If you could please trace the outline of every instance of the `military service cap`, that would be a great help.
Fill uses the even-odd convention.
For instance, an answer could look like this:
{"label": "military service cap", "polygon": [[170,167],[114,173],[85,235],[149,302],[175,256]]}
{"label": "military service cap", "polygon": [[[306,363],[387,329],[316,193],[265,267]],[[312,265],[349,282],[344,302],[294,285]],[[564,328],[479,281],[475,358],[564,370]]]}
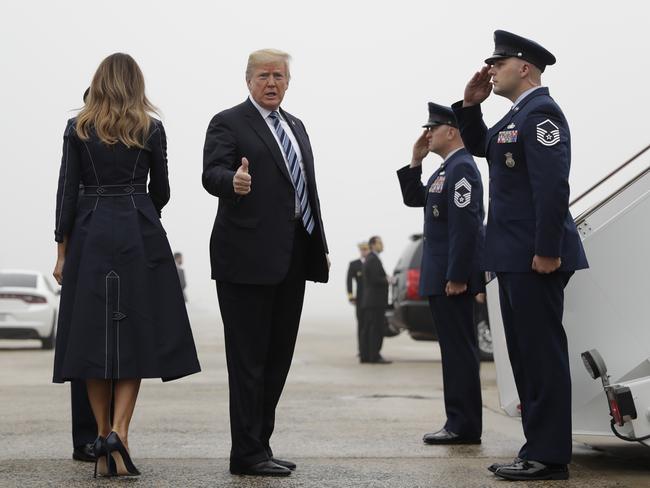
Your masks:
{"label": "military service cap", "polygon": [[495,50],[492,56],[485,60],[485,64],[492,65],[497,60],[512,57],[517,57],[531,63],[537,67],[543,72],[547,65],[553,65],[556,61],[555,56],[539,44],[534,41],[506,31],[500,30],[496,30],[494,33]]}
{"label": "military service cap", "polygon": [[424,128],[428,128],[440,125],[447,125],[458,128],[458,124],[455,115],[451,108],[430,102],[428,104],[429,118],[426,124],[423,125]]}

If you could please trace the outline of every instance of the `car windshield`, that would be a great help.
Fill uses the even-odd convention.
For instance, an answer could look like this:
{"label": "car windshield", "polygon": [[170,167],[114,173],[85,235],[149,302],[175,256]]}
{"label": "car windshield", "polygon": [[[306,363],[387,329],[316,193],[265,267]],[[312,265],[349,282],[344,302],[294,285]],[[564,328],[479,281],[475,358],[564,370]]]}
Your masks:
{"label": "car windshield", "polygon": [[404,270],[412,268],[419,268],[421,263],[423,251],[422,238],[417,237],[410,242],[400,257],[394,270]]}
{"label": "car windshield", "polygon": [[37,275],[32,274],[16,273],[0,273],[0,287],[18,287],[37,288]]}

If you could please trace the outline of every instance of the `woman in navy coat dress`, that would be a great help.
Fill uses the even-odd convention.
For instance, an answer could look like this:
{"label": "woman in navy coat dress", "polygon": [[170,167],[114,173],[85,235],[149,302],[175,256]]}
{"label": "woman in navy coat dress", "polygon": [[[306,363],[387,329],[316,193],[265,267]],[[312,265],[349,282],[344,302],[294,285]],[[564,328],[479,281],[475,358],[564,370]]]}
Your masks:
{"label": "woman in navy coat dress", "polygon": [[[98,425],[99,436],[94,446],[99,461],[94,470],[104,475],[139,474],[131,460],[128,449],[128,430],[142,378],[161,378],[166,381],[198,372],[200,368],[173,256],[159,217],[170,197],[167,164],[165,132],[162,123],[148,115],[155,110],[145,96],[143,75],[135,61],[128,54],[116,53],[106,58],[100,65],[92,81],[88,99],[78,116],[68,121],[64,134],[63,154],[57,195],[55,240],[59,244],[54,276],[62,286],[53,377],[54,383],[83,378],[87,383],[89,399]],[[114,393],[114,416],[111,424],[110,409],[112,389]]]}

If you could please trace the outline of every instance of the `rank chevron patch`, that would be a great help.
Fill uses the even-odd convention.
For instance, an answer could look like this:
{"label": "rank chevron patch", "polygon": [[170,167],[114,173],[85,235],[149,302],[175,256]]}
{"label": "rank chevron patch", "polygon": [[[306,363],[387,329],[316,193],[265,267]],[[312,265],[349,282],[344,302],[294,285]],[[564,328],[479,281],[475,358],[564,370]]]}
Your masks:
{"label": "rank chevron patch", "polygon": [[536,125],[537,139],[542,145],[547,146],[552,146],[556,144],[560,141],[560,133],[559,129],[553,122],[548,119]]}
{"label": "rank chevron patch", "polygon": [[471,201],[471,185],[464,177],[456,183],[454,187],[454,202],[457,207],[463,208],[469,205]]}

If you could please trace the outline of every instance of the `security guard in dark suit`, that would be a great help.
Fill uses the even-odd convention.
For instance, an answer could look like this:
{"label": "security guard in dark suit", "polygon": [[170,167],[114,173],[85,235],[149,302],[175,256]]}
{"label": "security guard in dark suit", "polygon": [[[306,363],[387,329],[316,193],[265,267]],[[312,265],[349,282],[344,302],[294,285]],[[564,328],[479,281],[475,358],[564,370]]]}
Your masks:
{"label": "security guard in dark suit", "polygon": [[[424,207],[424,238],[419,294],[428,298],[441,349],[445,407],[447,420],[442,430],[424,435],[423,441],[428,444],[480,444],[482,428],[482,408],[477,337],[473,319],[473,305],[474,295],[485,290],[480,266],[483,236],[483,193],[480,173],[472,157],[464,147],[453,112],[450,108],[429,102],[429,118],[424,132],[414,144],[412,162],[397,172],[405,205],[412,207]],[[445,159],[424,186],[421,181],[422,161],[431,150]]]}
{"label": "security guard in dark suit", "polygon": [[[486,234],[485,263],[487,270],[496,272],[499,283],[501,310],[510,359],[522,407],[522,421],[526,441],[514,462],[506,465],[493,464],[489,469],[502,478],[514,480],[567,479],[569,475],[567,466],[571,458],[571,387],[566,335],[562,324],[564,289],[574,271],[589,267],[572,217],[568,209],[571,149],[569,128],[563,113],[541,82],[541,75],[546,66],[555,64],[555,56],[536,42],[505,31],[495,31],[495,53],[485,61],[487,65],[474,75],[465,88],[464,100],[453,105],[466,147],[476,156],[487,157],[490,170],[490,202]],[[480,105],[492,91],[513,101],[513,106],[499,122],[488,130],[483,120]]]}
{"label": "security guard in dark suit", "polygon": [[385,359],[380,354],[384,336],[385,313],[388,302],[388,288],[390,280],[385,271],[379,256],[383,249],[383,242],[379,236],[372,236],[368,242],[370,251],[363,264],[362,273],[363,293],[361,306],[363,319],[360,335],[360,363],[389,364],[392,362]]}
{"label": "security guard in dark suit", "polygon": [[363,310],[361,306],[361,300],[363,296],[363,289],[362,270],[365,259],[370,251],[367,242],[363,242],[358,245],[360,254],[360,258],[350,262],[347,273],[346,282],[347,293],[349,302],[355,306],[357,322],[358,356],[361,357],[361,331],[363,320]]}

